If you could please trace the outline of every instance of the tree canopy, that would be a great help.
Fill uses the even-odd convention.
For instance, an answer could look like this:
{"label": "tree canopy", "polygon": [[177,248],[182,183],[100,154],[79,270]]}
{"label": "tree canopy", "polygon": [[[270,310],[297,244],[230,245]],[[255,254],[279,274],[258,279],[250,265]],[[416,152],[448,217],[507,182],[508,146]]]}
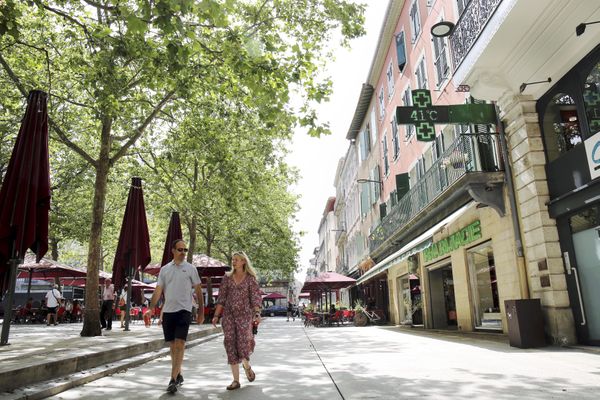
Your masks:
{"label": "tree canopy", "polygon": [[[289,273],[295,269],[299,235],[290,227],[297,208],[297,199],[286,191],[297,174],[284,163],[285,149],[294,127],[304,126],[311,135],[327,134],[327,125],[317,120],[314,104],[327,100],[332,84],[321,72],[330,55],[332,37],[339,37],[341,46],[362,33],[364,6],[345,0],[33,0],[27,1],[1,0],[0,11],[0,175],[20,118],[19,108],[30,89],[43,89],[50,95],[51,163],[53,192],[51,232],[54,253],[59,256],[61,244],[72,240],[87,246],[86,318],[82,335],[98,335],[96,290],[100,265],[114,253],[130,176],[137,175],[143,178],[153,249],[161,249],[170,209],[180,210],[195,250],[227,258],[234,249],[246,249],[264,275]],[[301,99],[295,107],[291,98]]]}

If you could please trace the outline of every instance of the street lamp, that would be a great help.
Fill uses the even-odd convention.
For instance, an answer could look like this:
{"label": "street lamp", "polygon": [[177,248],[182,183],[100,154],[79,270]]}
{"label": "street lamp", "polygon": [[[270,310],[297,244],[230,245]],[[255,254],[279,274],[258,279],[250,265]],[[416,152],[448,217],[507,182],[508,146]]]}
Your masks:
{"label": "street lamp", "polygon": [[383,188],[383,182],[378,180],[364,179],[359,179],[358,178],[357,183],[370,183],[368,182],[376,183],[380,184]]}
{"label": "street lamp", "polygon": [[449,36],[453,33],[455,26],[455,24],[449,21],[440,21],[432,26],[430,31],[432,35],[432,36],[436,37],[441,38]]}
{"label": "street lamp", "polygon": [[592,21],[594,22],[583,23],[579,24],[576,28],[576,36],[580,36],[585,32],[587,24],[588,25],[590,25],[600,23],[600,21]]}

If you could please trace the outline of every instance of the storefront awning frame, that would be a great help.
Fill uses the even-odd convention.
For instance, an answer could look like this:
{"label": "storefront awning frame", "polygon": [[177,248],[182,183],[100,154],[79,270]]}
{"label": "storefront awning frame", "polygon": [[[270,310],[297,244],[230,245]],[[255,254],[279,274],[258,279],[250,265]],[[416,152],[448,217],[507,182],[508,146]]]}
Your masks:
{"label": "storefront awning frame", "polygon": [[369,270],[362,276],[358,278],[356,284],[361,284],[374,277],[380,273],[385,271],[394,265],[423,250],[431,246],[434,233],[436,232],[444,226],[454,221],[464,214],[468,209],[475,205],[475,202],[471,201],[452,213],[442,220],[417,237],[409,242],[400,249],[384,259]]}

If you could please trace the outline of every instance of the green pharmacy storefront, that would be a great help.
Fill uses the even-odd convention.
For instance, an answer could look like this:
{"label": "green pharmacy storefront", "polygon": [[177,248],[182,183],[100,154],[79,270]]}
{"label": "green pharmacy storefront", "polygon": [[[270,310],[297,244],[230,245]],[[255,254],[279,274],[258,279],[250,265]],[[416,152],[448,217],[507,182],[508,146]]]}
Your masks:
{"label": "green pharmacy storefront", "polygon": [[514,238],[510,216],[501,216],[489,207],[478,207],[472,202],[470,207],[458,218],[440,229],[433,236],[431,245],[419,253],[421,268],[420,274],[422,278],[425,328],[465,331],[474,331],[507,332],[503,300],[519,298],[519,279]]}

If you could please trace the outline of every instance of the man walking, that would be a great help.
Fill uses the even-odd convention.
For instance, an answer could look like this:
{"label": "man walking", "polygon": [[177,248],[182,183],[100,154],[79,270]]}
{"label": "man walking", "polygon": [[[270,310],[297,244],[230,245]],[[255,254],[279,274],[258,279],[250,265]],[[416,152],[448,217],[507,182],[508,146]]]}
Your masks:
{"label": "man walking", "polygon": [[60,304],[59,300],[62,299],[62,296],[58,289],[58,285],[54,284],[53,288],[49,290],[46,294],[45,299],[46,297],[46,303],[48,311],[47,316],[47,325],[48,327],[53,316],[53,322],[56,327],[57,323],[57,309]]}
{"label": "man walking", "polygon": [[115,296],[115,290],[110,278],[106,278],[105,281],[102,292],[102,302],[100,314],[100,320],[102,329],[111,330],[112,326],[113,308]]}
{"label": "man walking", "polygon": [[[165,341],[170,343],[170,352],[172,364],[171,378],[166,391],[173,394],[178,390],[177,386],[182,384],[184,379],[181,373],[181,369],[186,341],[191,320],[191,314],[193,302],[193,293],[195,289],[199,310],[204,310],[204,303],[200,277],[195,267],[184,260],[188,249],[184,241],[178,238],[172,245],[173,260],[161,268],[156,288],[145,315],[151,318],[154,308],[164,290],[165,300],[162,310],[162,324]],[[199,312],[196,320],[199,325],[204,321],[204,314]]]}

